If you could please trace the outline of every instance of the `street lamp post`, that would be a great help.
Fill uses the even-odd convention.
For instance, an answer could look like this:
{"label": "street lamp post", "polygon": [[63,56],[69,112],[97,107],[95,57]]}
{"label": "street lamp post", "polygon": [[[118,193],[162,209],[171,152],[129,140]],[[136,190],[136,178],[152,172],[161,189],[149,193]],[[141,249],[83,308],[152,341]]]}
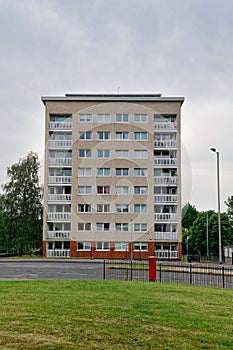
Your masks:
{"label": "street lamp post", "polygon": [[219,263],[222,264],[222,251],[221,234],[221,228],[220,211],[220,189],[219,172],[219,153],[215,148],[211,148],[211,151],[215,152],[217,156],[217,182],[218,200],[218,220],[219,238]]}

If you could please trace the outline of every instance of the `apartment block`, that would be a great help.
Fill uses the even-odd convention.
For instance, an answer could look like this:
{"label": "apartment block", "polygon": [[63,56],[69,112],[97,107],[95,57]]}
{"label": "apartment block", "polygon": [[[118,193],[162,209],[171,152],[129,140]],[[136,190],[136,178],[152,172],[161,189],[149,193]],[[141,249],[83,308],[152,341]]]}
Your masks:
{"label": "apartment block", "polygon": [[151,255],[155,255],[160,259],[180,259],[182,252],[181,221],[181,175],[180,112],[184,97],[164,97],[160,94],[119,94],[86,94],[67,94],[61,97],[41,97],[45,107],[45,162],[44,197],[43,255],[48,257],[105,258],[123,258],[144,259]]}

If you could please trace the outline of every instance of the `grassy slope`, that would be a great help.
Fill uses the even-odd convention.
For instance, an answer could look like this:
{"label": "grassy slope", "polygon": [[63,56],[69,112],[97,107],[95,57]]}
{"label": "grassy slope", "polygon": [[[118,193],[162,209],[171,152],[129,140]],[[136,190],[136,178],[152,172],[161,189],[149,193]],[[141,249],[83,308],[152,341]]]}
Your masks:
{"label": "grassy slope", "polygon": [[7,282],[0,282],[0,295],[1,299],[0,316],[0,350],[7,349],[47,349],[51,350],[56,349],[115,349],[180,349],[190,350],[207,349],[233,349],[233,308],[232,303],[233,291],[218,289],[179,285],[148,283],[109,281],[11,281]]}

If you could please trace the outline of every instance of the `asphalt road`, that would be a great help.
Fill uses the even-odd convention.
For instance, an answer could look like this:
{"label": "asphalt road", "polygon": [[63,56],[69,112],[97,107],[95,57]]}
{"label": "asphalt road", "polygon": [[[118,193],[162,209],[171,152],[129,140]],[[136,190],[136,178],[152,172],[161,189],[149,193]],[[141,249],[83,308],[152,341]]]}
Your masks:
{"label": "asphalt road", "polygon": [[8,260],[0,261],[0,280],[103,280],[103,263],[99,262],[67,261],[45,261],[37,259],[35,260],[31,259],[27,261],[23,260],[14,260],[16,261]]}

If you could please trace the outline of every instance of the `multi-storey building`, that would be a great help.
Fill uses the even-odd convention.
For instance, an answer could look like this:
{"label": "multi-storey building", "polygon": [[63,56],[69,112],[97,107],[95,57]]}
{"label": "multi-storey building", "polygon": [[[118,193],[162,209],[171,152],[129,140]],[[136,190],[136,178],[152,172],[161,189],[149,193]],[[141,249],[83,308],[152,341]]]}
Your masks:
{"label": "multi-storey building", "polygon": [[159,94],[141,94],[67,94],[63,97],[42,97],[46,112],[45,137],[44,219],[43,242],[43,255],[50,257],[135,258],[145,258],[152,255],[162,258],[181,258],[181,193],[180,112],[184,97],[164,97]]}

